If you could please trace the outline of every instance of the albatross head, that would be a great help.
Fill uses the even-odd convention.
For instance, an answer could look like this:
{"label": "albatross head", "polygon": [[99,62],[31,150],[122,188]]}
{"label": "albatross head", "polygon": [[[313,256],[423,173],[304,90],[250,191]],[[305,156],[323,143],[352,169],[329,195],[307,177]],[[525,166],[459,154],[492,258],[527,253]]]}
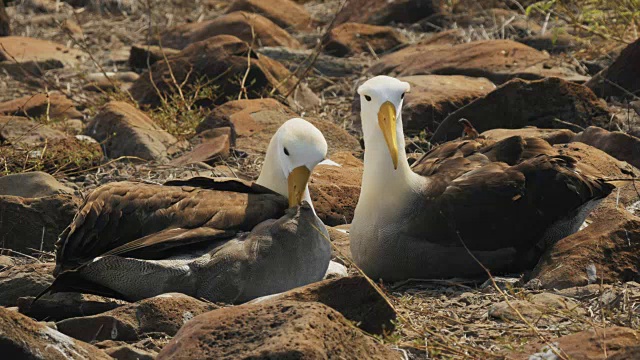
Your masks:
{"label": "albatross head", "polygon": [[272,138],[266,153],[264,164],[257,183],[283,195],[288,197],[290,207],[298,206],[304,199],[311,204],[307,183],[311,173],[317,164],[338,165],[333,161],[326,159],[327,151],[327,143],[322,133],[312,124],[302,118],[294,118],[285,122],[277,131]]}
{"label": "albatross head", "polygon": [[401,144],[403,146],[400,150],[404,152],[404,143],[401,118],[401,109],[405,93],[409,91],[410,87],[409,83],[401,81],[395,78],[387,76],[377,76],[368,80],[358,88],[358,92],[361,102],[361,117],[366,149],[368,152],[370,148],[377,148],[385,143],[389,153],[394,170],[398,168],[399,156],[399,148]]}

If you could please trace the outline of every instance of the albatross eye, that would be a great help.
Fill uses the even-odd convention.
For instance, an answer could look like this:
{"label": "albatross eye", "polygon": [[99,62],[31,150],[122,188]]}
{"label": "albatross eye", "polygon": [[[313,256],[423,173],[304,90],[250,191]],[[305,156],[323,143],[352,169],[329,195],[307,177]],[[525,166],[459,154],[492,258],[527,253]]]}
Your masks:
{"label": "albatross eye", "polygon": [[371,97],[368,95],[364,95],[364,96],[367,101],[371,101]]}
{"label": "albatross eye", "polygon": [[405,93],[402,93],[401,98],[402,99],[404,99]]}
{"label": "albatross eye", "polygon": [[284,150],[284,154],[288,156],[290,155],[288,150],[285,146]]}

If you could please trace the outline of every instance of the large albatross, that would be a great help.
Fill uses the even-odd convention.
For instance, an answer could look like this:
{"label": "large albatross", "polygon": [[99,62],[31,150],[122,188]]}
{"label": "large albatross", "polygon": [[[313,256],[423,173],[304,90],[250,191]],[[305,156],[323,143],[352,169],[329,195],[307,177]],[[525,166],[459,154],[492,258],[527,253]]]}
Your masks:
{"label": "large albatross", "polygon": [[469,252],[493,272],[521,271],[534,265],[543,250],[556,241],[577,231],[593,207],[612,190],[612,186],[582,171],[575,159],[559,155],[545,140],[515,136],[497,142],[480,139],[468,128],[471,138],[446,143],[430,151],[410,167],[407,161],[401,113],[404,95],[410,88],[409,84],[388,76],[376,76],[357,88],[361,103],[361,119],[365,145],[364,168],[361,193],[350,230],[351,251],[356,264],[371,278],[392,281],[414,278],[474,277],[486,274]]}
{"label": "large albatross", "polygon": [[255,183],[228,178],[195,178],[183,181],[171,181],[163,185],[136,184],[128,182],[108,184],[97,189],[86,200],[71,224],[62,234],[56,246],[56,280],[50,288],[51,292],[74,291],[98,294],[133,301],[169,292],[178,292],[212,301],[239,303],[261,296],[281,292],[322,279],[330,262],[330,248],[327,231],[311,206],[307,183],[311,172],[318,163],[334,163],[326,159],[327,144],[321,132],[306,120],[295,118],[284,123],[276,132],[269,144],[260,176]]}

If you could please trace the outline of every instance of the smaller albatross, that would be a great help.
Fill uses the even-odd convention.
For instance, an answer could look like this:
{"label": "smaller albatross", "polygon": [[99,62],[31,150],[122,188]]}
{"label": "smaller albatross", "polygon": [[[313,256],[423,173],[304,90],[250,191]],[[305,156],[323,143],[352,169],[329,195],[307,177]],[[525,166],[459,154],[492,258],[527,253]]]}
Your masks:
{"label": "smaller albatross", "polygon": [[326,159],[327,144],[321,132],[306,120],[295,118],[284,123],[276,132],[269,144],[260,176],[255,183],[228,178],[197,178],[167,182],[164,186],[125,182],[108,184],[97,189],[88,197],[70,225],[62,234],[56,245],[56,279],[50,288],[50,292],[71,291],[90,293],[133,301],[169,292],[178,292],[212,301],[239,303],[261,296],[280,292],[321,280],[328,267],[331,255],[327,231],[312,208],[307,185],[312,170],[320,163],[336,164]]}
{"label": "smaller albatross", "polygon": [[388,76],[376,76],[357,88],[361,103],[361,118],[365,145],[364,168],[361,192],[350,230],[351,253],[356,264],[372,278],[393,281],[415,278],[469,277],[484,276],[484,271],[470,255],[469,250],[483,265],[496,272],[518,272],[534,266],[543,251],[556,241],[577,231],[595,205],[612,191],[613,186],[583,172],[574,158],[559,155],[546,141],[534,138],[511,137],[498,142],[481,139],[468,122],[464,123],[469,139],[453,141],[434,148],[410,167],[407,161],[401,113],[404,95],[410,88],[409,84]]}

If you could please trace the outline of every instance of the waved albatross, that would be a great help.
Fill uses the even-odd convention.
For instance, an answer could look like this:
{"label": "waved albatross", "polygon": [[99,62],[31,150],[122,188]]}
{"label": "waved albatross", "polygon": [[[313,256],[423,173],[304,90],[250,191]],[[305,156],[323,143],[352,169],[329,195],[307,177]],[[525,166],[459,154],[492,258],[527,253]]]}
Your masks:
{"label": "waved albatross", "polygon": [[365,145],[364,168],[361,193],[350,230],[351,253],[356,264],[371,278],[392,281],[414,278],[468,277],[485,276],[484,271],[471,256],[463,244],[487,267],[494,272],[518,272],[534,266],[544,249],[563,237],[576,232],[594,206],[613,190],[613,186],[585,173],[572,157],[560,156],[545,140],[515,136],[496,142],[476,138],[474,129],[467,129],[472,138],[446,143],[431,150],[410,167],[407,161],[401,113],[404,95],[410,88],[409,84],[388,76],[376,76],[357,88],[361,103],[361,118]]}
{"label": "waved albatross", "polygon": [[167,182],[164,186],[124,182],[105,185],[94,191],[87,199],[70,225],[62,234],[56,245],[56,278],[49,290],[53,292],[70,291],[90,293],[133,301],[169,292],[178,292],[212,301],[239,303],[261,296],[280,292],[321,280],[328,267],[331,255],[327,231],[311,207],[307,184],[311,171],[320,163],[335,165],[331,160],[325,160],[327,144],[321,132],[306,120],[296,118],[287,121],[278,129],[269,144],[260,176],[255,183],[228,178],[197,178]]}

